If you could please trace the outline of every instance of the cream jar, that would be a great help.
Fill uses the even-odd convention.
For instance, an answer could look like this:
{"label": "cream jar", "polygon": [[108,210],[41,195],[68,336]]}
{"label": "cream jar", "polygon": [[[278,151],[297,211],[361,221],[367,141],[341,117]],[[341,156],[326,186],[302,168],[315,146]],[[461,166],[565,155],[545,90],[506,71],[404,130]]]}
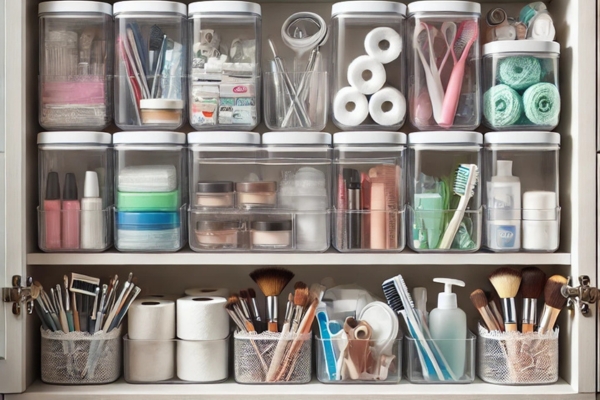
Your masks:
{"label": "cream jar", "polygon": [[182,123],[182,119],[184,104],[183,100],[169,99],[144,99],[140,101],[140,107],[142,124],[147,125],[152,125],[173,124],[178,125]]}
{"label": "cream jar", "polygon": [[293,241],[292,226],[292,219],[288,220],[268,221],[263,220],[251,221],[251,241],[253,249],[291,249]]}
{"label": "cream jar", "polygon": [[277,201],[276,193],[277,189],[277,183],[273,181],[259,181],[255,182],[240,182],[236,183],[237,201],[238,208],[270,208],[275,206]]}
{"label": "cream jar", "polygon": [[198,247],[215,250],[224,249],[243,249],[247,247],[247,242],[245,232],[245,224],[240,220],[202,220],[196,222],[195,233]]}
{"label": "cream jar", "polygon": [[234,183],[230,181],[206,181],[197,183],[197,190],[195,196],[195,205],[201,208],[233,208],[235,203],[235,198]]}

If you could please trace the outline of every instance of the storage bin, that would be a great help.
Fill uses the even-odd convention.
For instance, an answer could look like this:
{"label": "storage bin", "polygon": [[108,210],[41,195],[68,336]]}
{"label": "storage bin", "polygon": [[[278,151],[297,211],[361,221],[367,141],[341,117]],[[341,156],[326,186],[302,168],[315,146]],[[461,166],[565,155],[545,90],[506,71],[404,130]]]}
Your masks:
{"label": "storage bin", "polygon": [[331,97],[332,119],[337,127],[344,130],[397,130],[404,124],[406,113],[405,84],[404,39],[406,7],[403,3],[384,1],[347,1],[333,4],[331,21],[332,49],[332,71]]}
{"label": "storage bin", "polygon": [[114,4],[113,10],[116,24],[116,35],[115,118],[116,125],[123,130],[175,130],[183,125],[186,119],[187,87],[186,73],[187,59],[187,43],[186,4],[168,1],[122,1]]}
{"label": "storage bin", "polygon": [[333,135],[334,155],[334,198],[333,203],[334,227],[333,244],[339,252],[397,252],[402,251],[405,245],[404,226],[405,182],[405,155],[406,135],[398,132],[339,132]]}
{"label": "storage bin", "polygon": [[515,252],[520,250],[543,252],[553,252],[558,250],[560,235],[559,178],[559,162],[560,134],[553,132],[489,132],[484,137],[485,146],[484,151],[484,222],[485,228],[484,247],[495,252]]}
{"label": "storage bin", "polygon": [[187,204],[187,171],[185,159],[185,143],[186,137],[184,133],[152,131],[154,132],[117,132],[113,137],[115,152],[115,247],[121,251],[178,251],[185,243],[186,233],[185,229]]}
{"label": "storage bin", "polygon": [[408,242],[411,249],[418,252],[475,252],[480,248],[481,238],[481,189],[482,163],[481,152],[483,136],[476,132],[458,132],[411,132],[408,137],[409,147],[408,188],[408,225],[407,234],[410,238]]}
{"label": "storage bin", "polygon": [[261,6],[255,3],[239,1],[212,1],[208,2],[197,2],[189,4],[190,80],[189,84],[190,98],[190,123],[196,130],[252,130],[260,122],[261,64]]}
{"label": "storage bin", "polygon": [[74,132],[42,132],[37,135],[39,169],[38,244],[41,250],[47,252],[100,252],[112,246],[111,216],[113,163],[112,165],[111,135],[103,132]]}
{"label": "storage bin", "polygon": [[561,103],[559,88],[559,65],[560,45],[556,42],[529,40],[519,40],[515,41],[497,41],[486,44],[483,49],[483,113],[485,125],[494,130],[535,130],[546,131],[554,129],[558,124],[560,115]]}
{"label": "storage bin", "polygon": [[481,118],[480,59],[479,33],[481,7],[479,3],[463,1],[418,1],[410,4],[408,8],[408,19],[407,40],[409,48],[409,68],[408,87],[411,122],[418,130],[436,130],[440,128],[459,130],[473,130],[479,126]]}

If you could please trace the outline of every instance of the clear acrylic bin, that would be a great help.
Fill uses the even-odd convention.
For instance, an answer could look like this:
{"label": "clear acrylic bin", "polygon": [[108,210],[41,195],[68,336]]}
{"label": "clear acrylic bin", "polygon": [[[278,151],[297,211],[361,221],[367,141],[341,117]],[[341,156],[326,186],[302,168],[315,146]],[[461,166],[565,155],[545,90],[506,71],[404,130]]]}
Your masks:
{"label": "clear acrylic bin", "polygon": [[[476,337],[472,332],[468,331],[466,340],[426,340],[427,347],[431,348],[432,355],[443,355],[449,364],[450,363],[448,355],[452,354],[454,356],[453,360],[464,367],[463,371],[452,371],[452,374],[442,368],[436,373],[432,366],[432,373],[424,374],[421,359],[424,348],[418,341],[409,336],[405,336],[404,341],[404,356],[405,374],[409,382],[419,384],[465,384],[472,383],[475,378],[475,363]],[[464,364],[462,360],[456,361],[457,356],[462,359],[463,353],[461,353],[464,348]],[[456,365],[454,369],[459,369]]]}
{"label": "clear acrylic bin", "polygon": [[353,211],[344,210],[333,212],[334,238],[333,246],[340,252],[399,252],[403,250],[406,242],[405,233],[405,211],[367,211],[361,210]]}

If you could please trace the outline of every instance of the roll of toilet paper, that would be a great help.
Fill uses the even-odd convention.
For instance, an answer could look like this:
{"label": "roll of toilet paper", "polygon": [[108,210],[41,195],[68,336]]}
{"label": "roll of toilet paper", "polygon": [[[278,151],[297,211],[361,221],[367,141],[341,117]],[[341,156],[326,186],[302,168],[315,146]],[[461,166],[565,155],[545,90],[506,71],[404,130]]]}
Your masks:
{"label": "roll of toilet paper", "polygon": [[221,297],[197,296],[189,296],[177,300],[177,337],[186,340],[217,340],[226,338],[229,334],[229,317],[225,309],[226,299]]}
{"label": "roll of toilet paper", "polygon": [[218,297],[229,298],[229,289],[223,288],[205,287],[207,288],[190,288],[185,290],[185,296],[199,296]]}
{"label": "roll of toilet paper", "polygon": [[358,57],[349,64],[347,74],[347,78],[350,85],[365,95],[369,95],[374,93],[382,88],[386,81],[386,73],[383,64],[375,59],[374,57],[364,55]]}
{"label": "roll of toilet paper", "polygon": [[338,91],[334,99],[333,110],[334,118],[343,125],[350,126],[358,126],[367,118],[369,110],[368,101],[365,95],[361,93],[353,87],[344,87]]}
{"label": "roll of toilet paper", "polygon": [[378,27],[369,32],[366,36],[364,44],[367,54],[383,64],[390,63],[398,58],[402,50],[402,41],[401,37],[394,29],[387,27]]}
{"label": "roll of toilet paper", "polygon": [[[398,90],[392,87],[386,87],[373,94],[369,100],[369,113],[372,119],[379,125],[388,126],[399,124],[404,119],[406,112],[406,100],[402,93]],[[392,107],[388,109],[383,107],[388,102]]]}
{"label": "roll of toilet paper", "polygon": [[162,340],[175,338],[175,301],[166,299],[155,299],[147,298],[135,300],[132,304],[128,312],[128,316],[129,338],[133,340]]}
{"label": "roll of toilet paper", "polygon": [[177,341],[177,374],[178,378],[185,381],[198,382],[212,382],[225,380],[228,376],[228,344],[229,340],[221,340],[217,341]]}
{"label": "roll of toilet paper", "polygon": [[125,377],[127,381],[134,382],[155,382],[173,379],[175,375],[175,349],[176,341],[172,340],[127,340],[125,343]]}
{"label": "roll of toilet paper", "polygon": [[149,300],[147,299],[154,300],[158,299],[165,300],[172,300],[174,303],[178,298],[182,297],[181,295],[173,294],[154,293],[146,295],[140,296],[136,299],[141,300]]}

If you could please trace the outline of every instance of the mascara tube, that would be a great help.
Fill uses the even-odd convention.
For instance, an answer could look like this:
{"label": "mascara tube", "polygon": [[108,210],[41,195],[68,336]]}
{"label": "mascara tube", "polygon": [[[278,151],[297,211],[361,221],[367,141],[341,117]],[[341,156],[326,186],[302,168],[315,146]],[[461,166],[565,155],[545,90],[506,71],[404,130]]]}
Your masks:
{"label": "mascara tube", "polygon": [[348,237],[347,241],[348,245],[348,249],[361,249],[362,245],[361,236],[361,191],[360,174],[357,170],[351,169],[345,170],[347,209],[347,217],[346,232]]}

